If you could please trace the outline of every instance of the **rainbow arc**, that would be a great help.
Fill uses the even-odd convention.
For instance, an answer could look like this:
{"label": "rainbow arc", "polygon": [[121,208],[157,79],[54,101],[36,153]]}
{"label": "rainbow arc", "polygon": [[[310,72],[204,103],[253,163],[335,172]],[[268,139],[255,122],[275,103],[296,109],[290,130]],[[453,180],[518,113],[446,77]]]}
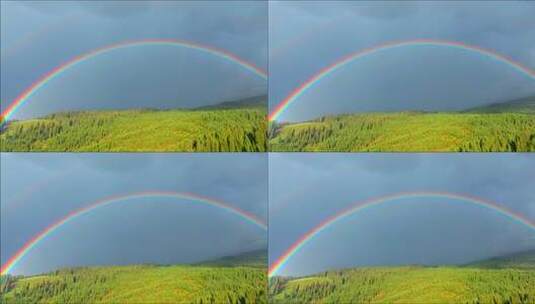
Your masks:
{"label": "rainbow arc", "polygon": [[429,197],[446,198],[479,206],[488,209],[493,210],[500,214],[509,218],[516,222],[528,227],[535,232],[535,222],[529,219],[524,216],[494,202],[473,196],[444,192],[429,192],[404,192],[358,202],[350,205],[349,207],[329,217],[314,227],[304,234],[296,241],[278,258],[270,265],[268,273],[269,277],[276,276],[279,271],[288,263],[288,261],[308,243],[324,231],[344,218],[372,207],[400,199],[413,198],[424,198]]}
{"label": "rainbow arc", "polygon": [[387,43],[357,51],[341,58],[320,70],[315,74],[292,91],[287,97],[282,100],[268,116],[269,121],[275,121],[301,96],[307,91],[322,80],[348,64],[356,60],[378,52],[408,46],[440,46],[454,48],[476,53],[506,64],[535,81],[535,71],[525,66],[505,55],[500,54],[495,51],[467,44],[460,42],[443,40],[429,39],[414,39],[416,40],[396,41]]}
{"label": "rainbow arc", "polygon": [[196,50],[216,56],[235,63],[263,79],[267,79],[267,74],[264,70],[225,50],[193,42],[183,40],[165,39],[147,39],[143,40],[128,41],[115,44],[96,49],[86,53],[77,56],[58,66],[47,73],[40,78],[31,85],[14,100],[2,113],[0,123],[9,120],[16,111],[23,105],[38,91],[51,81],[67,71],[91,59],[107,53],[127,48],[147,46],[165,46],[186,48]]}
{"label": "rainbow arc", "polygon": [[39,232],[23,245],[5,264],[0,267],[0,274],[3,275],[7,274],[35,247],[56,231],[67,224],[88,213],[109,205],[141,198],[171,198],[180,201],[187,201],[199,203],[206,205],[212,206],[231,213],[239,217],[265,231],[267,230],[267,226],[265,222],[253,214],[222,201],[196,194],[184,192],[145,191],[147,192],[140,192],[123,195],[108,197],[78,209],[70,213],[58,220]]}

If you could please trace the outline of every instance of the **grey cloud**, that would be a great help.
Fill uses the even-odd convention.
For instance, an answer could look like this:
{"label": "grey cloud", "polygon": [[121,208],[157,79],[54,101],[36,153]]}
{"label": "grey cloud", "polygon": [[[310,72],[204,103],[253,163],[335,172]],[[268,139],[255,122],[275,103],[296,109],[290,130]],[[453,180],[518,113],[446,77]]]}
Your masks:
{"label": "grey cloud", "polygon": [[375,2],[371,3],[367,3],[358,9],[356,10],[357,14],[363,16],[390,20],[394,18],[398,18],[417,13],[419,11],[419,7],[417,3],[406,1],[408,2],[387,2],[379,3]]}
{"label": "grey cloud", "polygon": [[106,1],[104,2],[100,1],[92,2],[82,1],[78,1],[79,9],[87,11],[96,15],[108,18],[122,18],[144,14],[150,13],[153,6],[150,1]]}
{"label": "grey cloud", "polygon": [[141,1],[22,1],[21,5],[32,10],[45,14],[58,15],[75,12],[84,12],[92,14],[96,16],[110,18],[121,18],[145,13],[149,12],[154,3],[150,1],[145,1],[139,0]]}
{"label": "grey cloud", "polygon": [[76,9],[75,3],[76,2],[69,2],[47,1],[20,1],[20,5],[27,8],[43,14],[58,15],[63,14],[67,12],[70,12]]}

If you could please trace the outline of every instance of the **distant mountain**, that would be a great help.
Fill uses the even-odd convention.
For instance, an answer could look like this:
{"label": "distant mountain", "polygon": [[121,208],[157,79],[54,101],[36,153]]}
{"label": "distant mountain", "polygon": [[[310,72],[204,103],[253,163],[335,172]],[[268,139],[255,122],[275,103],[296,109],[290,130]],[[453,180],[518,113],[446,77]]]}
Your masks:
{"label": "distant mountain", "polygon": [[203,262],[197,264],[197,265],[208,266],[219,266],[230,267],[237,266],[260,267],[267,267],[268,262],[267,253],[267,249],[260,249],[262,250],[257,250],[243,253],[238,255],[231,256],[227,256],[216,259]]}
{"label": "distant mountain", "polygon": [[535,114],[535,96],[526,97],[510,101],[495,103],[488,105],[471,108],[463,112],[474,113],[502,113],[506,112]]}
{"label": "distant mountain", "polygon": [[261,96],[250,97],[242,99],[229,101],[225,101],[214,105],[205,106],[194,108],[198,110],[215,109],[227,109],[248,108],[265,107],[267,110],[267,102],[268,98],[265,94]]}
{"label": "distant mountain", "polygon": [[491,258],[483,260],[470,263],[465,265],[467,267],[490,268],[495,269],[513,268],[522,269],[530,269],[535,270],[535,249],[533,250],[501,256]]}

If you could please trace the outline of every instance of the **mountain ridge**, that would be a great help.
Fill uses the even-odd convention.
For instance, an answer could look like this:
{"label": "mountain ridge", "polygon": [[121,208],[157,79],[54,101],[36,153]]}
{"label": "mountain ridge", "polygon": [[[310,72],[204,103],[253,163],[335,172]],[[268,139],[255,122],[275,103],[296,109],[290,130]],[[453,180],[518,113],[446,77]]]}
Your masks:
{"label": "mountain ridge", "polygon": [[522,113],[535,114],[535,96],[528,96],[508,101],[497,102],[486,105],[470,108],[460,112],[463,113],[502,113],[506,112],[517,113]]}
{"label": "mountain ridge", "polygon": [[261,267],[267,267],[268,261],[267,253],[267,249],[260,249],[244,252],[239,254],[222,256],[218,258],[208,260],[193,264],[195,265],[206,266],[216,266],[229,267],[238,266]]}

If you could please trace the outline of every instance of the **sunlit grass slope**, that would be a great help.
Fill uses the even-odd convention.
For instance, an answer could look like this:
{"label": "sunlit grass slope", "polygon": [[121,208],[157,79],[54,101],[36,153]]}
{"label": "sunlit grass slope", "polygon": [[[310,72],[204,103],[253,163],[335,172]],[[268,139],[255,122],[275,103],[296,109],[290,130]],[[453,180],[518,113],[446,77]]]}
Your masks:
{"label": "sunlit grass slope", "polygon": [[117,151],[178,151],[183,152],[210,151],[217,152],[222,151],[233,152],[248,151],[253,152],[266,150],[267,142],[266,135],[267,129],[265,99],[263,103],[224,103],[219,107],[214,107],[190,110],[179,109],[169,110],[131,110],[109,111],[91,111],[59,113],[36,119],[10,122],[4,127],[0,136],[1,151],[81,151],[94,152]]}
{"label": "sunlit grass slope", "polygon": [[273,124],[269,128],[270,150],[275,151],[375,151],[398,152],[443,151],[503,152],[510,151],[535,151],[535,96],[505,102],[492,104],[459,112],[430,113],[422,112],[373,113],[364,113],[329,116],[305,122],[279,125]]}
{"label": "sunlit grass slope", "polygon": [[[395,267],[359,268],[328,272],[301,278],[291,278],[275,277],[270,280],[270,297],[273,303],[511,303],[535,303],[535,263],[528,267],[525,260],[519,263],[521,267],[515,268],[510,258],[507,266],[498,263],[499,259],[493,259],[494,268],[488,267],[479,267],[475,264],[464,267],[421,267],[417,266]],[[531,262],[535,255],[531,254]]]}
{"label": "sunlit grass slope", "polygon": [[267,303],[267,284],[266,265],[249,265],[250,260],[241,265],[236,258],[233,264],[217,265],[188,265],[156,266],[146,265],[97,267],[66,269],[43,275],[27,277],[3,277],[0,292],[1,303]]}
{"label": "sunlit grass slope", "polygon": [[279,126],[275,125],[270,126],[270,151],[378,151],[399,152],[444,151],[535,151],[535,115],[524,113],[437,113],[404,112],[400,113],[373,113],[332,116],[306,122]]}

